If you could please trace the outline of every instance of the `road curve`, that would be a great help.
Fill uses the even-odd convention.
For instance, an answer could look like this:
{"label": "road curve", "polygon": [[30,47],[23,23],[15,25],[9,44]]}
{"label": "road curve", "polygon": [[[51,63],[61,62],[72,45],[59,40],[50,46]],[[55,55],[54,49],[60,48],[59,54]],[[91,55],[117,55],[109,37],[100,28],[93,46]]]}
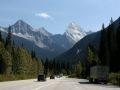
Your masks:
{"label": "road curve", "polygon": [[43,82],[37,82],[37,80],[35,79],[28,80],[12,81],[4,82],[0,82],[0,90],[120,90],[120,87],[119,87],[108,85],[93,84],[89,84],[87,80],[81,79],[67,78],[63,77],[61,78],[57,78],[54,80],[50,80],[48,79],[47,81]]}

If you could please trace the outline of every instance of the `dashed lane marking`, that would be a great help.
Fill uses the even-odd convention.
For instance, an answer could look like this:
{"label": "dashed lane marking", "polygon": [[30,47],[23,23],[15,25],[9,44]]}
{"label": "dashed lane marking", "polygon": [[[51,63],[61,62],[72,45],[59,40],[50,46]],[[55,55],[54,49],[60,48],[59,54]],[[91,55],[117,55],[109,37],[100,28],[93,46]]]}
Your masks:
{"label": "dashed lane marking", "polygon": [[38,87],[34,89],[31,90],[41,90],[39,89],[52,85],[57,83],[52,83],[50,84],[49,84]]}

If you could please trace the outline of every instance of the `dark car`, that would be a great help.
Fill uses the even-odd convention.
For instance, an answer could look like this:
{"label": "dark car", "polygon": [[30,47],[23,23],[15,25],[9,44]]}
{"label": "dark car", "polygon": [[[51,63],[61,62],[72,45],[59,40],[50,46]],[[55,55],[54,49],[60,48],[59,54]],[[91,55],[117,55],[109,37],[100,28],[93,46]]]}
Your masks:
{"label": "dark car", "polygon": [[63,77],[63,74],[60,74],[60,77]]}
{"label": "dark car", "polygon": [[38,75],[38,81],[46,81],[46,79],[45,75]]}
{"label": "dark car", "polygon": [[60,75],[56,75],[57,78],[60,78]]}
{"label": "dark car", "polygon": [[55,79],[55,77],[56,76],[52,75],[51,74],[50,79]]}

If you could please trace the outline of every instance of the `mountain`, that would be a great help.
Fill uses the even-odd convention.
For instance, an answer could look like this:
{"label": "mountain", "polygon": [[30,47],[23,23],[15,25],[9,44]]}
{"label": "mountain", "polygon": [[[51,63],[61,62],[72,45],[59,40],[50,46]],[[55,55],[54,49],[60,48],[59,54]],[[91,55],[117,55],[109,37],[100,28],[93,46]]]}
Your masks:
{"label": "mountain", "polygon": [[74,22],[73,22],[69,24],[67,30],[64,34],[68,39],[70,41],[75,44],[77,42],[85,36],[86,36],[86,33],[78,26],[80,25],[78,25]]}
{"label": "mountain", "polygon": [[86,54],[87,46],[90,44],[94,45],[96,49],[97,48],[99,47],[100,36],[100,32],[96,32],[91,34],[90,34],[86,36],[76,43],[72,48],[60,55],[56,57],[56,59],[61,60],[69,60],[70,62],[76,64],[74,63],[78,63],[78,61],[83,62],[85,62],[86,57],[85,59]]}
{"label": "mountain", "polygon": [[35,29],[37,30],[34,29],[29,25],[25,22],[21,20],[20,20],[18,21],[13,25],[12,24],[11,28],[13,35],[14,35],[24,38],[33,42],[38,46],[41,48],[44,48],[48,46],[44,43],[44,41],[48,41],[49,40],[49,36],[53,35],[49,33],[43,28]]}
{"label": "mountain", "polygon": [[94,32],[90,30],[85,33],[88,35],[93,33]]}
{"label": "mountain", "polygon": [[[86,61],[87,49],[87,48],[89,44],[94,46],[96,50],[99,50],[100,40],[101,35],[101,31],[97,31],[99,32],[95,32],[91,34],[87,35],[76,43],[72,48],[60,55],[56,57],[56,59],[61,60],[69,60],[69,62],[71,62],[73,64],[80,62],[85,62]],[[114,25],[114,29],[115,31],[118,26],[119,26],[120,22],[120,18],[119,17],[118,19],[111,24]],[[106,27],[106,31],[107,29],[109,27]]]}
{"label": "mountain", "polygon": [[[33,49],[35,49],[37,56],[45,58],[45,57],[52,58],[64,52],[72,47],[75,43],[86,35],[86,34],[78,25],[74,23],[70,23],[68,26],[67,31],[63,34],[56,34],[54,35],[50,33],[43,27],[36,29],[35,29],[31,26],[22,20],[18,20],[15,24],[10,26],[11,27],[11,31],[13,35],[13,39],[16,45],[21,45],[21,44],[30,51]],[[6,36],[5,33],[6,33],[8,28],[6,28],[0,27],[0,30],[3,31],[4,35],[5,36]]]}

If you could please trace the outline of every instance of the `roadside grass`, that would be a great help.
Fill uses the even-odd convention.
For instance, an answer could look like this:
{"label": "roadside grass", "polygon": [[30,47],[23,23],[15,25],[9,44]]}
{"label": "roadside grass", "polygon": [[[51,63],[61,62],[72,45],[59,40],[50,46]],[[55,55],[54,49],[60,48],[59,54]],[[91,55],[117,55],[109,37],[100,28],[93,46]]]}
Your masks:
{"label": "roadside grass", "polygon": [[120,87],[120,72],[118,73],[110,73],[109,76],[109,82],[113,84],[114,85],[119,85]]}
{"label": "roadside grass", "polygon": [[29,79],[33,79],[37,77],[33,75],[15,75],[9,74],[11,75],[0,75],[0,82],[7,81],[22,80]]}

